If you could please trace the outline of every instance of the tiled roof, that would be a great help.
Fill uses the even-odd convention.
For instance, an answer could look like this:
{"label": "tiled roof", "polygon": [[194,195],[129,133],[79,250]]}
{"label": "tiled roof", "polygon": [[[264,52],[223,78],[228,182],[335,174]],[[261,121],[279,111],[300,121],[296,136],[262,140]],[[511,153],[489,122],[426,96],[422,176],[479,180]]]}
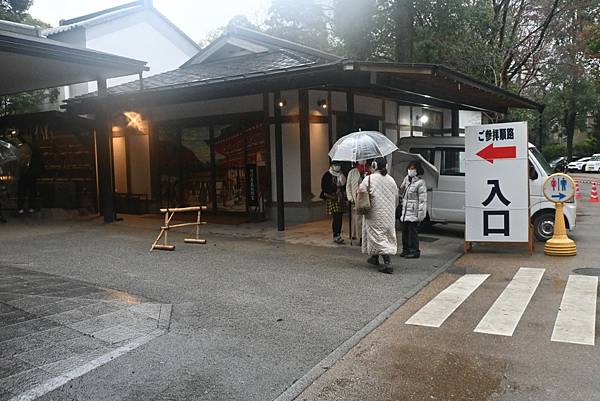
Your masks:
{"label": "tiled roof", "polygon": [[86,19],[80,20],[76,22],[46,29],[42,32],[46,36],[50,36],[80,28],[86,28],[100,24],[104,22],[109,21],[140,11],[144,10],[144,7],[134,2],[130,7],[122,8],[104,13],[98,13],[99,15]]}
{"label": "tiled roof", "polygon": [[[185,66],[178,69],[148,77],[143,79],[143,85],[144,91],[150,91],[171,88],[181,88],[206,84],[216,80],[224,80],[244,77],[255,74],[263,73],[267,74],[273,72],[306,67],[310,67],[329,63],[330,61],[317,56],[286,49],[280,49],[274,51],[231,58],[208,63],[194,64]],[[109,94],[122,94],[140,90],[140,82],[138,80],[109,88]]]}

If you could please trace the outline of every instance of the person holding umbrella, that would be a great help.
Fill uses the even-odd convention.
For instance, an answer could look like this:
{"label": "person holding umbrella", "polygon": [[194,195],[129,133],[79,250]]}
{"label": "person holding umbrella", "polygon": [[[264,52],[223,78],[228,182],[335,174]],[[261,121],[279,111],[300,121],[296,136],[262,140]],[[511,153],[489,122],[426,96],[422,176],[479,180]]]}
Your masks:
{"label": "person holding umbrella", "polygon": [[[397,254],[397,242],[395,224],[395,214],[398,201],[398,188],[394,179],[387,172],[387,161],[384,156],[367,162],[371,173],[360,185],[359,191],[370,196],[371,209],[364,213],[362,243],[362,253],[370,256],[366,262],[378,266],[381,273],[393,274],[393,268],[391,261],[391,255]],[[379,256],[383,258],[383,265],[380,265]]]}
{"label": "person holding umbrella", "polygon": [[351,212],[351,239],[358,239],[360,246],[362,235],[362,216],[355,210],[356,204],[356,199],[358,188],[364,177],[366,172],[366,160],[361,160],[356,163],[354,168],[349,171],[346,186],[346,195],[350,204]]}
{"label": "person holding umbrella", "polygon": [[[383,257],[383,265],[379,268],[380,272],[389,274],[393,273],[390,255],[397,253],[397,244],[395,228],[395,212],[398,200],[398,188],[394,179],[388,174],[386,157],[397,150],[397,146],[380,132],[372,131],[359,131],[344,136],[335,143],[329,153],[331,160],[356,162],[360,160],[367,160],[367,166],[371,174],[360,183],[358,193],[357,204],[363,217],[362,238],[362,252],[370,256],[367,261],[380,267],[379,256]],[[367,204],[363,205],[361,199],[366,199]]]}
{"label": "person holding umbrella", "polygon": [[332,227],[333,241],[338,244],[343,244],[344,240],[341,236],[342,228],[344,192],[343,189],[346,183],[346,178],[342,171],[340,163],[331,161],[329,170],[324,173],[321,182],[321,198],[326,201],[326,210],[328,215],[332,216]]}

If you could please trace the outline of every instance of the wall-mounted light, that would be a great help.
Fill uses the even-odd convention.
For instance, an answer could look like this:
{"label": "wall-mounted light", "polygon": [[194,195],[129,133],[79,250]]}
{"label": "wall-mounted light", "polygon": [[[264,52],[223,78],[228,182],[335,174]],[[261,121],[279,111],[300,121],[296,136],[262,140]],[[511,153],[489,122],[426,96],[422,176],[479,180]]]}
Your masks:
{"label": "wall-mounted light", "polygon": [[426,124],[429,120],[429,118],[426,114],[419,116],[418,115],[416,116],[417,120],[419,120],[422,124]]}
{"label": "wall-mounted light", "polygon": [[280,109],[281,108],[285,107],[287,103],[286,102],[284,99],[280,99],[277,103],[277,105]]}
{"label": "wall-mounted light", "polygon": [[325,99],[321,99],[317,101],[318,108],[319,107],[324,110],[326,110],[328,107],[327,100]]}

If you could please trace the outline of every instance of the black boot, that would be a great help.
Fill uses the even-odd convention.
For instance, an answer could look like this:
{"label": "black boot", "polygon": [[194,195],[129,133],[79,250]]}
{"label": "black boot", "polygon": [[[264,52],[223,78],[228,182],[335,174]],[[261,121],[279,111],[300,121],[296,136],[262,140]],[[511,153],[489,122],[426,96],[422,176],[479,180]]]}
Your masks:
{"label": "black boot", "polygon": [[379,260],[379,256],[377,255],[371,255],[367,260],[368,263],[373,265],[378,266],[380,265]]}
{"label": "black boot", "polygon": [[392,274],[393,272],[393,267],[391,263],[391,260],[389,255],[383,255],[383,258],[384,264],[379,268],[379,272],[388,274]]}
{"label": "black boot", "polygon": [[420,251],[417,251],[409,253],[404,256],[407,259],[415,259],[420,257]]}
{"label": "black boot", "polygon": [[0,223],[5,224],[3,223],[7,223],[7,221],[1,214],[0,217]]}

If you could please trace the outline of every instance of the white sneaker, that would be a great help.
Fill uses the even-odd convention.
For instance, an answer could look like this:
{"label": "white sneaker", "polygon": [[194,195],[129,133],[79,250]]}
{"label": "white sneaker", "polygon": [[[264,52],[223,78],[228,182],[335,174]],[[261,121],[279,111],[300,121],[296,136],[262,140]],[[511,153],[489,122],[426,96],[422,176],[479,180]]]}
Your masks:
{"label": "white sneaker", "polygon": [[35,211],[35,209],[31,208],[27,211],[29,211],[29,213],[34,213]]}
{"label": "white sneaker", "polygon": [[19,209],[18,212],[19,215],[23,215],[25,211],[23,210],[25,209]]}

